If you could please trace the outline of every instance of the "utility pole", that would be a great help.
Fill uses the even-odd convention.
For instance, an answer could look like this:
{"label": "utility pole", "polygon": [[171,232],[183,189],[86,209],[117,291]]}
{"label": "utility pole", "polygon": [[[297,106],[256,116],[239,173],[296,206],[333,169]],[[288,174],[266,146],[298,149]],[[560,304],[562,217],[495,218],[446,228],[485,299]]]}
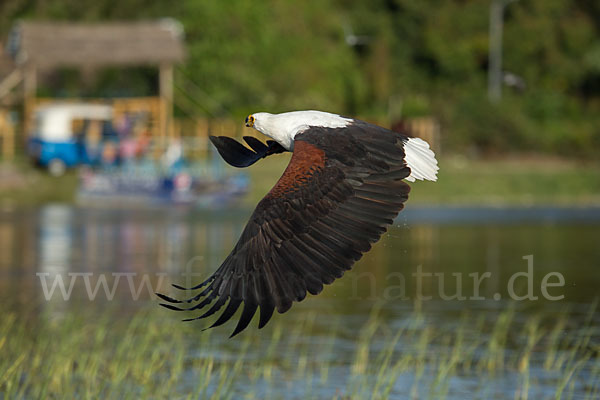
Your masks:
{"label": "utility pole", "polygon": [[507,5],[517,0],[491,0],[490,9],[489,36],[489,51],[488,74],[488,96],[491,102],[497,102],[501,99],[502,91],[502,46],[504,10]]}

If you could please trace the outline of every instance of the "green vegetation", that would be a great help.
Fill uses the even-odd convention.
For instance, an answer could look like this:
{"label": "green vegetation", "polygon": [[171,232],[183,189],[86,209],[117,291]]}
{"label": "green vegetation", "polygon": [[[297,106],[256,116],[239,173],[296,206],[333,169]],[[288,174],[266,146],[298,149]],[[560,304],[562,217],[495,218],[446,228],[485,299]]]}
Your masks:
{"label": "green vegetation", "polygon": [[[597,356],[599,348],[592,339],[597,332],[592,326],[593,306],[585,320],[575,323],[566,311],[550,314],[536,313],[524,324],[516,323],[514,307],[508,307],[492,322],[483,314],[465,314],[451,326],[441,326],[417,308],[398,329],[388,326],[379,316],[379,308],[375,306],[370,318],[359,331],[349,336],[339,327],[315,333],[314,315],[308,314],[292,326],[285,327],[280,318],[264,331],[250,330],[234,340],[224,341],[216,330],[200,332],[195,324],[185,324],[157,313],[141,311],[128,318],[116,320],[108,312],[102,317],[89,313],[70,313],[60,316],[45,313],[33,320],[3,309],[0,315],[0,392],[6,398],[211,398],[279,398],[285,393],[305,398],[360,399],[385,399],[398,390],[413,397],[443,399],[458,388],[451,383],[458,378],[469,382],[469,392],[478,397],[491,398],[500,389],[502,396],[525,399],[542,384],[546,395],[550,390],[557,398],[597,398],[600,391],[600,362]],[[348,342],[353,353],[341,358],[333,343],[342,338]]]}
{"label": "green vegetation", "polygon": [[25,159],[19,159],[12,163],[0,163],[0,208],[19,206],[34,206],[49,203],[70,203],[74,201],[75,192],[78,184],[76,171],[70,171],[64,176],[59,178],[51,176],[47,171],[33,166],[29,160]]}
{"label": "green vegetation", "polygon": [[[143,19],[171,16],[181,21],[185,29],[188,54],[186,64],[178,68],[176,83],[179,116],[205,115],[241,117],[254,110],[278,111],[309,108],[322,109],[388,122],[402,117],[433,116],[441,122],[444,152],[496,154],[514,150],[596,158],[600,144],[600,8],[595,0],[533,0],[513,2],[505,9],[503,69],[522,80],[523,84],[505,88],[502,102],[492,105],[487,99],[488,30],[489,1],[485,1],[381,0],[309,0],[300,2],[235,0],[225,1],[182,0],[178,2],[86,0],[5,0],[0,6],[0,37],[7,34],[16,19],[91,21]],[[101,71],[95,82],[85,79],[79,85],[67,84],[74,71],[53,75],[42,83],[40,92],[63,96],[129,94],[145,94],[155,88],[155,74],[146,70],[132,70],[126,79],[112,71]],[[353,35],[359,40],[352,45]]]}
{"label": "green vegetation", "polygon": [[[600,9],[593,0],[533,0],[510,3],[505,12],[504,69],[523,78],[526,87],[519,89],[505,87],[502,101],[494,105],[486,98],[488,41],[488,2],[438,1],[380,0],[367,2],[354,0],[313,0],[298,2],[233,0],[228,2],[185,0],[174,2],[157,2],[145,0],[65,0],[50,2],[38,0],[8,0],[0,3],[0,37],[7,35],[17,19],[67,20],[83,22],[174,17],[183,23],[189,57],[176,71],[176,111],[179,118],[201,116],[234,118],[241,121],[246,114],[259,110],[279,111],[309,108],[322,109],[353,115],[387,124],[399,118],[432,116],[440,122],[442,152],[440,179],[437,184],[419,184],[410,201],[427,204],[598,204],[600,168],[596,161],[600,145]],[[114,95],[116,84],[120,95],[142,95],[156,92],[156,71],[136,67],[128,71],[97,71],[96,79],[82,79],[71,69],[41,77],[40,94],[63,96]],[[49,201],[73,201],[76,176],[54,179],[26,167],[18,184],[0,182],[0,200],[5,204],[39,204]],[[246,205],[252,205],[266,193],[285,166],[285,156],[266,159],[248,170],[254,181]],[[540,153],[588,159],[588,163],[568,162],[552,157],[529,159],[527,155]],[[357,46],[347,45],[352,33],[361,37]],[[513,159],[498,160],[499,155],[521,154]]]}
{"label": "green vegetation", "polygon": [[438,182],[434,184],[427,182],[414,184],[411,199],[414,204],[497,205],[519,205],[523,206],[544,205],[600,205],[600,166],[596,163],[578,163],[553,159],[548,160],[520,158],[513,159],[468,161],[462,157],[442,158]]}

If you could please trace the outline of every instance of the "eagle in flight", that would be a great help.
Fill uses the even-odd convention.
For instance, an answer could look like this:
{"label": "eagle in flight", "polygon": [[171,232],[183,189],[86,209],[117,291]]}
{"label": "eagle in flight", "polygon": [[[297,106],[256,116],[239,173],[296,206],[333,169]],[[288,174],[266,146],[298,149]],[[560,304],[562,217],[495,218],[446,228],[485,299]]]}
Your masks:
{"label": "eagle in flight", "polygon": [[259,329],[266,325],[276,308],[280,314],[289,310],[294,301],[302,301],[308,292],[315,295],[321,292],[324,286],[339,278],[377,242],[404,206],[411,188],[403,181],[427,180],[436,181],[438,168],[437,161],[427,142],[359,120],[319,111],[296,111],[278,114],[256,113],[246,117],[246,124],[271,138],[264,143],[252,136],[243,137],[248,147],[231,138],[210,136],[210,140],[227,163],[236,167],[247,167],[267,156],[288,151],[292,152],[292,157],[282,176],[256,207],[233,250],[214,273],[202,283],[190,288],[172,285],[179,289],[201,291],[187,300],[178,300],[162,294],[156,294],[166,302],[160,305],[179,311],[205,310],[201,315],[186,320],[204,319],[226,307],[210,328],[221,325],[230,319],[243,303],[243,310],[232,337],[247,327],[256,312],[260,307]]}

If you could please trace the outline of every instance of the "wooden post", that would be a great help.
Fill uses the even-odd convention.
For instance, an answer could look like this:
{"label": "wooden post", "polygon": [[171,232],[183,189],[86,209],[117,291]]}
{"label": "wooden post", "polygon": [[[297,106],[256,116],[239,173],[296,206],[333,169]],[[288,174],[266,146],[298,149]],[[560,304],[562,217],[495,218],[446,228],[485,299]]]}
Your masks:
{"label": "wooden post", "polygon": [[3,161],[5,161],[7,157],[7,131],[8,125],[6,122],[5,113],[1,108],[0,111],[0,140],[2,151]]}
{"label": "wooden post", "polygon": [[4,117],[4,138],[3,142],[5,161],[12,161],[14,157],[15,151],[15,131],[13,123],[10,120],[10,116],[8,112],[5,112]]}
{"label": "wooden post", "polygon": [[10,120],[10,113],[6,110],[0,110],[0,136],[2,147],[2,157],[3,161],[12,161],[14,157],[15,151],[14,131],[14,127]]}
{"label": "wooden post", "polygon": [[209,154],[208,149],[209,124],[207,118],[197,118],[196,121],[196,138],[198,145],[199,155],[201,159],[207,159]]}
{"label": "wooden post", "polygon": [[160,66],[159,75],[160,105],[160,122],[161,130],[160,134],[163,139],[168,137],[170,138],[173,134],[173,66],[170,64],[164,64]]}
{"label": "wooden post", "polygon": [[33,114],[36,105],[37,83],[37,72],[35,66],[31,65],[26,65],[24,73],[24,104],[23,127],[24,138],[27,139],[31,131],[32,125]]}

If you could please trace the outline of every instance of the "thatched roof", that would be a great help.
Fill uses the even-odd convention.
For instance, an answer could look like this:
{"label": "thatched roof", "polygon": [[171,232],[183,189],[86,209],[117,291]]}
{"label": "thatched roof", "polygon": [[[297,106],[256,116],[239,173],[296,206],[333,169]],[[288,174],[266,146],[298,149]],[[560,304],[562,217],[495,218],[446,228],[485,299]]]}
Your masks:
{"label": "thatched roof", "polygon": [[160,21],[141,22],[89,24],[57,22],[43,22],[23,21],[14,26],[8,41],[8,50],[18,64],[31,63],[40,68],[46,68],[70,66],[96,67],[101,66],[141,66],[166,64],[180,62],[184,56],[183,31],[179,23],[171,19],[158,20]]}

